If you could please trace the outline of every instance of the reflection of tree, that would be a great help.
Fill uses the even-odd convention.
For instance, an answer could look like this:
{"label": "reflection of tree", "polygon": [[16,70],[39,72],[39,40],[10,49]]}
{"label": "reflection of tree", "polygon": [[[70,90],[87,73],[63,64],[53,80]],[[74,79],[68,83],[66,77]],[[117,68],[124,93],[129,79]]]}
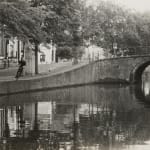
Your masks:
{"label": "reflection of tree", "polygon": [[39,131],[38,118],[38,103],[35,103],[35,110],[34,123],[34,127],[30,134],[32,134],[30,136],[34,139],[36,139],[34,140],[38,139],[39,135]]}
{"label": "reflection of tree", "polygon": [[88,116],[80,115],[80,120],[81,132],[83,139],[85,145],[90,145],[97,144],[108,145],[110,141],[111,137],[110,136],[112,128],[112,122],[114,122],[110,119],[113,117],[109,114],[111,114],[111,112],[106,111],[102,111],[96,114],[90,114],[89,118]]}
{"label": "reflection of tree", "polygon": [[8,111],[6,106],[4,109],[5,123],[4,133],[4,137],[8,138],[10,135],[10,133],[8,121]]}
{"label": "reflection of tree", "polygon": [[143,140],[148,140],[150,137],[149,130],[150,132],[150,127],[143,125],[146,123],[148,126],[150,123],[150,119],[148,119],[149,114],[147,114],[147,112],[142,109],[132,110],[122,111],[122,112],[115,110],[111,110],[111,108],[104,108],[108,111],[103,110],[94,115],[92,114],[89,116],[80,115],[80,120],[81,132],[84,142],[85,145],[92,145],[94,144],[107,145],[107,146],[111,144],[114,145],[121,143],[135,144],[140,142],[141,143],[145,141]]}
{"label": "reflection of tree", "polygon": [[[150,140],[150,123],[149,114],[150,116],[149,108],[145,109],[145,107],[149,105],[143,100],[141,104],[137,99],[144,99],[144,98],[139,88],[114,86],[113,87],[106,85],[108,86],[88,86],[64,90],[62,89],[60,96],[63,92],[64,98],[69,98],[66,100],[77,102],[76,104],[67,102],[62,100],[55,102],[55,107],[53,111],[51,123],[49,128],[45,130],[39,130],[39,118],[37,118],[38,114],[38,103],[35,103],[34,108],[34,116],[32,116],[34,121],[32,130],[30,129],[30,134],[23,139],[23,135],[13,138],[16,140],[16,144],[10,143],[18,147],[21,145],[29,144],[27,148],[32,149],[36,148],[39,146],[45,149],[49,147],[54,148],[58,148],[61,142],[62,143],[69,142],[71,146],[74,146],[74,150],[83,145],[86,146],[98,145],[107,149],[109,145],[109,147],[115,147],[116,145],[121,148],[124,144],[135,144],[142,143],[146,140]],[[24,104],[17,106],[16,113],[17,113],[16,117],[18,118],[17,122],[19,121],[24,122]],[[53,96],[57,93],[58,98],[58,91],[52,91]],[[3,117],[7,123],[8,118]],[[19,123],[18,130],[21,130]],[[9,109],[7,106],[5,110]],[[31,140],[33,144],[29,142]],[[81,102],[84,104],[82,106]]]}

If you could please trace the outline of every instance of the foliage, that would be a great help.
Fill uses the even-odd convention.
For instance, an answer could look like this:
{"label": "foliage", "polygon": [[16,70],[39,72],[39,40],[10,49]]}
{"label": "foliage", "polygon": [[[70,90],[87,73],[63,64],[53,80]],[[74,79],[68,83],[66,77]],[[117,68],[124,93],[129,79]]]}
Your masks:
{"label": "foliage", "polygon": [[118,6],[110,2],[103,1],[101,0],[99,3],[98,7],[96,9],[91,6],[87,7],[83,12],[82,18],[83,22],[83,33],[84,39],[89,40],[90,40],[90,42],[109,50],[113,49],[113,43],[116,42],[118,46],[118,48],[124,49],[128,48],[130,50],[135,49],[139,51],[143,50],[143,47],[150,45],[150,15],[148,14],[140,14],[136,12],[133,12],[124,8],[120,6]]}
{"label": "foliage", "polygon": [[39,42],[43,40],[46,34],[41,30],[40,21],[40,19],[35,10],[30,8],[28,4],[29,3],[23,2],[25,1],[18,0],[10,1],[12,0],[7,0],[7,2],[0,1],[0,22],[1,30],[5,30],[5,34],[7,34],[11,36],[18,36],[16,37],[23,39],[21,40],[32,39]]}
{"label": "foliage", "polygon": [[57,54],[56,55],[62,59],[65,59],[63,58],[68,59],[72,58],[72,48],[71,48],[67,46],[62,46],[64,47],[58,47],[57,52],[56,50]]}
{"label": "foliage", "polygon": [[146,13],[144,14],[140,14],[136,12],[131,11],[107,1],[100,0],[97,8],[91,7],[93,6],[86,7],[84,2],[77,0],[30,0],[30,3],[20,0],[1,0],[0,5],[0,22],[1,30],[5,29],[5,33],[11,36],[15,36],[19,37],[23,39],[32,39],[38,42],[45,41],[49,42],[52,40],[54,45],[55,43],[59,52],[57,52],[58,56],[63,57],[69,58],[74,57],[76,58],[80,56],[81,52],[80,47],[85,43],[82,41],[90,41],[91,44],[95,44],[109,51],[114,49],[113,48],[114,43],[117,43],[117,47],[123,49],[128,49],[131,51],[135,48],[139,52],[150,46],[150,14]]}
{"label": "foliage", "polygon": [[[44,7],[47,13],[48,12],[53,15],[47,15],[44,20],[43,25],[44,26],[43,28],[46,33],[48,33],[49,37],[49,41],[52,40],[54,44],[58,45],[57,46],[57,51],[61,50],[60,51],[62,52],[58,52],[59,56],[62,57],[64,53],[68,52],[67,56],[74,57],[75,57],[73,51],[78,51],[78,47],[82,44],[82,35],[80,31],[81,21],[81,14],[80,5],[79,1],[71,0],[48,0],[40,1],[42,0],[37,1],[33,1],[35,0],[31,1],[33,7]],[[68,47],[70,50],[71,51],[68,51]],[[67,50],[66,52],[66,46],[67,48],[68,46]],[[62,51],[62,50],[64,50],[63,54]]]}

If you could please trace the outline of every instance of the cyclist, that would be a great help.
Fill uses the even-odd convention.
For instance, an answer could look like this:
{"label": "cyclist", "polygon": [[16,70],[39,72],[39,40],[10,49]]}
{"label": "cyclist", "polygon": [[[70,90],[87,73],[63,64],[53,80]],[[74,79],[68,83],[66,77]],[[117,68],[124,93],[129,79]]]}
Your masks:
{"label": "cyclist", "polygon": [[23,66],[27,65],[26,64],[26,61],[22,58],[24,57],[22,56],[20,61],[19,62],[19,67],[16,74],[15,78],[17,79],[22,75],[23,71]]}

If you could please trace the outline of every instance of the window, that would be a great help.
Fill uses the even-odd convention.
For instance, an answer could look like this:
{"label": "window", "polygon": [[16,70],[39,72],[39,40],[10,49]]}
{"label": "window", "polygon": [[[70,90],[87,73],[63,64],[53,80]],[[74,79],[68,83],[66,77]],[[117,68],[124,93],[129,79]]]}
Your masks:
{"label": "window", "polygon": [[41,54],[40,57],[40,62],[45,62],[45,54]]}

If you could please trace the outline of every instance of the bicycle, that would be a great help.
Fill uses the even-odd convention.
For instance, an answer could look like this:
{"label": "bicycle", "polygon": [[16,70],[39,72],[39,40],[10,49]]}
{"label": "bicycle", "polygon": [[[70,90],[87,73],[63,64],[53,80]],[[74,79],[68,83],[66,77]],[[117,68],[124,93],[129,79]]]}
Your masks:
{"label": "bicycle", "polygon": [[17,79],[22,76],[23,72],[23,70],[24,68],[22,67],[26,65],[26,62],[23,60],[22,59],[19,63],[19,67],[15,77]]}
{"label": "bicycle", "polygon": [[15,77],[17,79],[22,76],[23,70],[23,66],[19,66],[18,70]]}

